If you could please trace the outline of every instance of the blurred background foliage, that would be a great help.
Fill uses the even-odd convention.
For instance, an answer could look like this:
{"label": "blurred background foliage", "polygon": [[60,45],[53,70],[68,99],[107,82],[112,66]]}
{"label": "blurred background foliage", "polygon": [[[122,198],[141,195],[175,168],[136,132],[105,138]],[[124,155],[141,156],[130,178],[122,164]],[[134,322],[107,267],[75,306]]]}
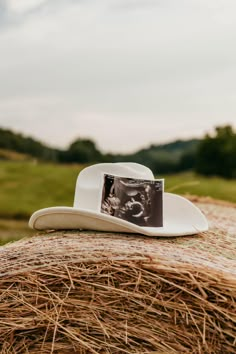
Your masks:
{"label": "blurred background foliage", "polygon": [[108,162],[131,161],[143,164],[151,168],[155,174],[160,173],[167,174],[190,170],[193,170],[203,175],[210,176],[220,176],[226,178],[236,178],[236,133],[231,125],[222,127],[216,127],[213,135],[207,135],[202,139],[178,140],[167,144],[157,145],[152,145],[131,154],[118,154],[104,153],[100,151],[95,142],[89,139],[78,139],[71,143],[68,149],[63,150],[52,148],[30,137],[26,137],[9,130],[4,129],[0,129],[0,160],[12,158],[25,159],[30,159],[34,158],[41,161],[55,162],[69,164],[75,163],[82,164],[90,164],[98,162]]}

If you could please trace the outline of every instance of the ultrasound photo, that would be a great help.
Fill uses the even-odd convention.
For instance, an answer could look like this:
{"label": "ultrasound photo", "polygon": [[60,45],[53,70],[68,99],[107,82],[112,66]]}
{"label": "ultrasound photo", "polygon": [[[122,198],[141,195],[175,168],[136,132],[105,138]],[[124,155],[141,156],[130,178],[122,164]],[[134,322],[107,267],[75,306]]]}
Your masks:
{"label": "ultrasound photo", "polygon": [[105,174],[104,175],[101,206],[101,212],[130,222],[143,227],[163,227],[163,180],[145,180],[121,177]]}

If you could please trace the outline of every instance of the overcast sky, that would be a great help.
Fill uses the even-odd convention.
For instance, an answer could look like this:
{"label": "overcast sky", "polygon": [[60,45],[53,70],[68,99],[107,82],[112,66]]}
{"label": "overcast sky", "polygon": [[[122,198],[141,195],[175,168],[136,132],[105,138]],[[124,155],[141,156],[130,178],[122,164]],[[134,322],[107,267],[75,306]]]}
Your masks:
{"label": "overcast sky", "polygon": [[236,127],[236,0],[0,0],[0,127],[8,127],[35,137],[53,146],[65,147],[77,137],[88,137],[94,139],[103,151],[129,152],[152,143],[167,142],[177,138],[197,137],[209,131],[215,126],[230,123]]}

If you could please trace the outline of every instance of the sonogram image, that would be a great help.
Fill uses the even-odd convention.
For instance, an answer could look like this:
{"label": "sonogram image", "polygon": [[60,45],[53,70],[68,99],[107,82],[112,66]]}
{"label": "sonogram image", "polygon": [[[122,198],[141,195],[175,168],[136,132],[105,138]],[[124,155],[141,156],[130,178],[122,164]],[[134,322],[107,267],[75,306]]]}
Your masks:
{"label": "sonogram image", "polygon": [[123,219],[140,226],[149,227],[159,227],[163,226],[163,180],[145,180],[121,177],[105,174],[102,193],[101,212],[118,218]]}

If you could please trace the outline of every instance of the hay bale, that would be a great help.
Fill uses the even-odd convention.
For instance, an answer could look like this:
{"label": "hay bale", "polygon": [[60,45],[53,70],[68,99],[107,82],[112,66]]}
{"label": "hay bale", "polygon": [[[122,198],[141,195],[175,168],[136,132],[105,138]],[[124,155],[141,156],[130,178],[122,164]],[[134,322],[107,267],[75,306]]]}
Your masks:
{"label": "hay bale", "polygon": [[154,353],[159,354],[170,353],[236,353],[236,239],[235,234],[236,207],[203,202],[197,203],[207,215],[211,222],[210,231],[199,235],[180,238],[151,238],[133,235],[70,231],[49,233],[20,241],[0,248],[0,265],[1,269],[0,284],[0,343],[1,353],[77,353],[82,354],[89,353]]}

